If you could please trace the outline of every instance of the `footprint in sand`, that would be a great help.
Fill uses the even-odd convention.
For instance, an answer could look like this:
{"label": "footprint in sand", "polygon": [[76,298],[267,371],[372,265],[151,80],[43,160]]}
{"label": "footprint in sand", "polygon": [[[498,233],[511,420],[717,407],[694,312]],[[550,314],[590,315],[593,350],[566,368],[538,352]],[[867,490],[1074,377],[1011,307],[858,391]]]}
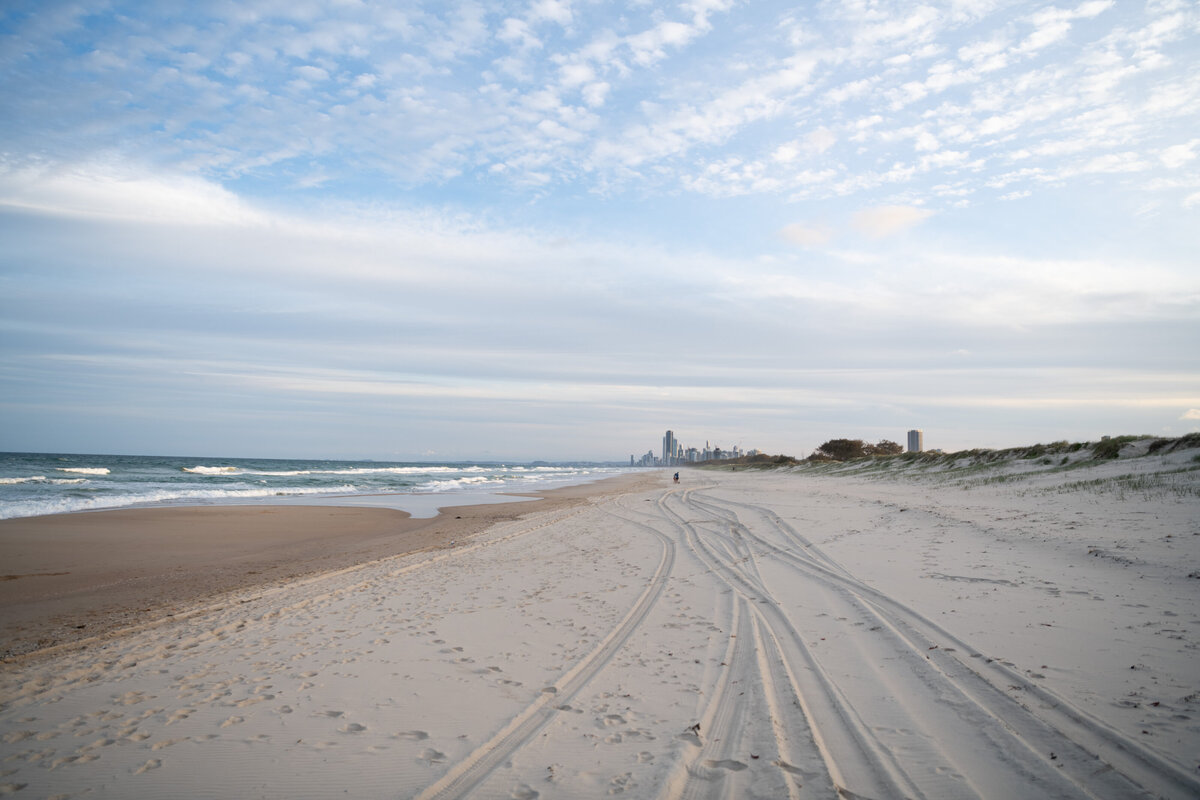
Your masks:
{"label": "footprint in sand", "polygon": [[150,750],[162,750],[163,747],[171,747],[178,744],[182,741],[187,741],[190,736],[180,736],[180,739],[164,739],[161,741],[157,741],[150,745]]}
{"label": "footprint in sand", "polygon": [[413,740],[414,741],[422,741],[428,739],[429,735],[427,732],[419,730],[415,730],[413,731],[399,732],[395,734],[393,738]]}
{"label": "footprint in sand", "polygon": [[718,769],[723,769],[733,771],[740,771],[749,768],[745,763],[739,761],[728,759],[722,760],[707,760],[703,763],[708,767]]}
{"label": "footprint in sand", "polygon": [[423,761],[429,764],[438,763],[442,763],[446,761],[446,755],[439,751],[431,748],[427,748],[419,755],[418,760]]}
{"label": "footprint in sand", "polygon": [[274,695],[270,694],[251,697],[234,703],[234,707],[242,708],[270,700],[274,699]]}
{"label": "footprint in sand", "polygon": [[613,777],[610,781],[610,786],[608,794],[613,795],[624,793],[627,788],[629,788],[632,780],[632,773],[625,773],[625,774]]}
{"label": "footprint in sand", "polygon": [[113,744],[116,740],[109,738],[102,738],[84,746],[80,749],[84,751],[107,746]]}
{"label": "footprint in sand", "polygon": [[157,768],[161,767],[161,759],[150,759],[134,771],[134,774],[140,775]]}
{"label": "footprint in sand", "polygon": [[538,792],[526,784],[522,783],[514,787],[510,794],[511,800],[535,800],[540,796]]}
{"label": "footprint in sand", "polygon": [[349,723],[337,729],[341,732],[353,734],[367,730],[366,726],[356,723]]}

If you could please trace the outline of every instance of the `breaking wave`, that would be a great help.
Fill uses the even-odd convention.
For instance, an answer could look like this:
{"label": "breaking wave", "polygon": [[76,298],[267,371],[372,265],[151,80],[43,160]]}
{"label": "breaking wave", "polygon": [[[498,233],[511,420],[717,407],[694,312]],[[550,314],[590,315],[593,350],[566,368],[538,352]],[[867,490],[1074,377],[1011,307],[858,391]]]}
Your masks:
{"label": "breaking wave", "polygon": [[84,483],[88,482],[86,478],[76,478],[72,479],[64,478],[50,478],[46,476],[31,476],[27,477],[4,477],[0,478],[0,484],[7,485],[15,485],[27,483],[41,483],[57,485],[66,485]]}
{"label": "breaking wave", "polygon": [[141,492],[137,494],[84,497],[71,497],[67,496],[12,502],[0,509],[0,519],[5,519],[136,506],[180,504],[184,502],[217,503],[224,501],[251,500],[259,498],[354,492],[356,487],[348,484],[339,487],[291,488],[285,491],[267,488],[258,488],[219,490],[164,490]]}

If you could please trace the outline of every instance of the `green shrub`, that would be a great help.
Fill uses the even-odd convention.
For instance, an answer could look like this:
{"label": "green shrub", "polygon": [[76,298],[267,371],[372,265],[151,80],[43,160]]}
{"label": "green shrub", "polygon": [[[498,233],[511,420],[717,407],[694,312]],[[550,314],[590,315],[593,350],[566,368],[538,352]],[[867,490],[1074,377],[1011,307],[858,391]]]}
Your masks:
{"label": "green shrub", "polygon": [[1118,436],[1100,442],[1093,446],[1093,458],[1098,459],[1114,459],[1118,457],[1120,452],[1124,445],[1138,438],[1134,436]]}

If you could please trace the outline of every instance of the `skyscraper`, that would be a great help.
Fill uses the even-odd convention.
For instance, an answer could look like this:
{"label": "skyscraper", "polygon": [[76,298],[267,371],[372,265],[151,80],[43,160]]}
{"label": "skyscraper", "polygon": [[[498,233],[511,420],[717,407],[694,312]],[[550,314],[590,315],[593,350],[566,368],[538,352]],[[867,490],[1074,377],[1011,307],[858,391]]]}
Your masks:
{"label": "skyscraper", "polygon": [[907,435],[907,448],[909,452],[922,452],[923,448],[923,430],[915,429],[909,431]]}
{"label": "skyscraper", "polygon": [[675,460],[678,447],[678,443],[672,430],[667,430],[663,438],[662,461],[663,465],[671,465]]}

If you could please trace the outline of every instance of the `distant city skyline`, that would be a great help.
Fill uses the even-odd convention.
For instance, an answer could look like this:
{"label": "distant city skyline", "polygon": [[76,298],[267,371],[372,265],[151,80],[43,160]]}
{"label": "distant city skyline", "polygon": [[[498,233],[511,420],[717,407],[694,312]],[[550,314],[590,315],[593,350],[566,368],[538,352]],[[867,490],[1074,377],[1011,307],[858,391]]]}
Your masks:
{"label": "distant city skyline", "polygon": [[655,450],[668,424],[691,447],[699,437],[802,455],[833,435],[896,440],[899,431],[937,428],[937,447],[953,450],[1127,434],[1180,435],[1200,428],[1200,12],[1194,3],[1093,0],[922,3],[576,2],[172,3],[6,0],[0,17],[0,415],[0,451],[401,460],[624,460],[635,442]]}
{"label": "distant city skyline", "polygon": [[631,453],[629,459],[630,466],[641,466],[645,467],[677,465],[726,458],[737,458],[744,454],[755,454],[758,450],[744,451],[739,444],[725,450],[706,441],[703,448],[694,446],[686,448],[676,436],[672,429],[668,429],[662,436],[660,456],[651,450],[639,457]]}

